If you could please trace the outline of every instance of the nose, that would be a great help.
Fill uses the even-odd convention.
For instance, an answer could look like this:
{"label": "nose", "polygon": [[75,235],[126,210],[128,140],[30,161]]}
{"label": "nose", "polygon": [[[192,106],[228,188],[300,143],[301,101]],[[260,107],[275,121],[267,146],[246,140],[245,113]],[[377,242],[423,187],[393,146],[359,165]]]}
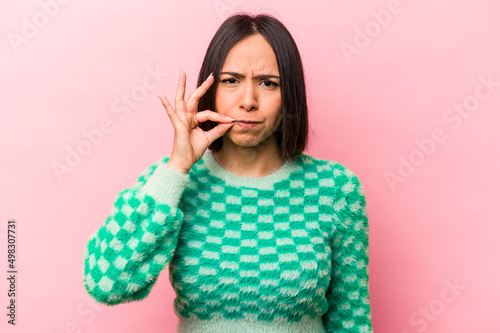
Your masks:
{"label": "nose", "polygon": [[258,108],[258,93],[257,89],[254,84],[254,82],[250,81],[251,82],[246,82],[242,90],[242,95],[240,101],[240,109],[242,109],[246,111],[250,111],[255,110]]}

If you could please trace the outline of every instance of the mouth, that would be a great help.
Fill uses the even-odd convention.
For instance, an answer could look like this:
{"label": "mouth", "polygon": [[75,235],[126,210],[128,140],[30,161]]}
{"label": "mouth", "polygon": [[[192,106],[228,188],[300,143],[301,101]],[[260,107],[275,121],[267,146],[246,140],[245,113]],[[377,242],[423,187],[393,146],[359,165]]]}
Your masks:
{"label": "mouth", "polygon": [[235,124],[239,126],[239,127],[246,128],[250,128],[255,126],[261,122],[257,122],[242,120],[235,120]]}
{"label": "mouth", "polygon": [[257,121],[252,121],[240,120],[235,120],[235,122],[241,123],[250,124],[261,123]]}

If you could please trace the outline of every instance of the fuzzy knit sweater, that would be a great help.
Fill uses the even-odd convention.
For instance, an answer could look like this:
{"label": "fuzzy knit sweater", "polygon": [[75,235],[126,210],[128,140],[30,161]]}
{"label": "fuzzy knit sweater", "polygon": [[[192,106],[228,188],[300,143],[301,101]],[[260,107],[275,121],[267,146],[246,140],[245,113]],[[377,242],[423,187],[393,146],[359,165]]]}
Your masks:
{"label": "fuzzy knit sweater", "polygon": [[231,173],[218,164],[208,149],[186,175],[166,166],[169,154],[153,164],[142,173],[135,184],[119,193],[105,222],[90,237],[84,249],[84,284],[87,291],[96,301],[109,305],[142,300],[149,295],[161,271],[169,264],[169,279],[176,293],[174,308],[178,319],[177,332],[195,333],[258,332],[306,333],[335,332],[372,333],[369,288],[368,224],[366,202],[362,186],[354,173],[338,162],[318,159],[305,154],[289,160],[276,172],[260,178],[248,178]]}

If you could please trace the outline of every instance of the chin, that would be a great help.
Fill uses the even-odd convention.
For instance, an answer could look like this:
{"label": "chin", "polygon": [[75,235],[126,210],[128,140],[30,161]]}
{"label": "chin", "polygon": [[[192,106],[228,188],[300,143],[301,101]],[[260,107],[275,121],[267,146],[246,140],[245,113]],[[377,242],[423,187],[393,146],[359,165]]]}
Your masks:
{"label": "chin", "polygon": [[263,139],[262,137],[253,135],[237,134],[231,133],[228,136],[226,132],[227,137],[225,137],[235,145],[242,148],[255,148],[259,146],[263,146],[270,143],[274,138],[274,134]]}
{"label": "chin", "polygon": [[234,144],[239,147],[244,148],[250,148],[255,147],[259,144],[258,143],[248,142],[249,141],[240,142],[236,141],[236,142],[233,141]]}

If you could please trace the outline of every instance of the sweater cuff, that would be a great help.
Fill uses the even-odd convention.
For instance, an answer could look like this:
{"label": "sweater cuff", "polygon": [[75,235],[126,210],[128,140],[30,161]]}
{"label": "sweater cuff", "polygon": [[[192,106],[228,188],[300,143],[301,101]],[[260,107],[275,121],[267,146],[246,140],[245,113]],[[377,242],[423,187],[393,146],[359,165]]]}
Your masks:
{"label": "sweater cuff", "polygon": [[189,181],[189,175],[168,167],[165,165],[161,165],[156,168],[154,172],[142,188],[142,192],[152,197],[160,203],[167,204],[173,207],[177,207],[181,197]]}

